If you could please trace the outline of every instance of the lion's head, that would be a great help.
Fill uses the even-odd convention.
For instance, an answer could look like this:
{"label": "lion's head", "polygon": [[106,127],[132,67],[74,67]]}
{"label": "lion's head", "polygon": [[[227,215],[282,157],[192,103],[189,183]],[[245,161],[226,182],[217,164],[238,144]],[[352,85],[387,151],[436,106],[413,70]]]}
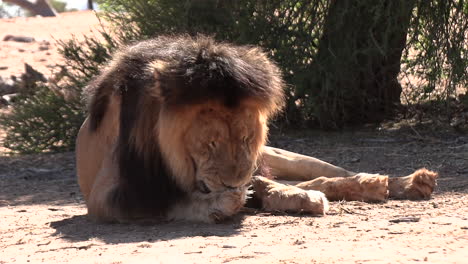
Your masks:
{"label": "lion's head", "polygon": [[112,197],[122,206],[128,208],[135,206],[159,210],[166,209],[174,201],[191,192],[211,193],[242,187],[249,183],[258,158],[266,139],[268,119],[283,105],[283,84],[278,67],[258,48],[249,46],[235,46],[216,42],[206,37],[161,37],[139,43],[123,50],[118,54],[106,71],[88,87],[91,130],[98,130],[112,97],[120,99],[119,135],[115,154],[118,161],[121,185]]}

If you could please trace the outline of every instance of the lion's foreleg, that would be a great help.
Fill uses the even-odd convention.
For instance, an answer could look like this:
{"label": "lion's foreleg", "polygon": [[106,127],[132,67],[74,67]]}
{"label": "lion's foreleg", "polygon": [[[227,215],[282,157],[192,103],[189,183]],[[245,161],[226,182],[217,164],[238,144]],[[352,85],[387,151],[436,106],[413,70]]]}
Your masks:
{"label": "lion's foreleg", "polygon": [[252,180],[252,184],[254,192],[253,195],[255,199],[259,199],[262,205],[262,209],[269,211],[298,212],[304,212],[316,215],[324,215],[328,209],[328,201],[323,193],[318,191],[309,191],[303,190],[294,186],[286,185],[273,181],[261,176],[254,176]]}
{"label": "lion's foreleg", "polygon": [[263,160],[270,169],[273,176],[275,176],[277,179],[293,181],[306,181],[314,179],[318,177],[325,177],[329,178],[334,177],[347,177],[357,174],[315,158],[291,152],[276,148],[265,146],[262,154]]}
{"label": "lion's foreleg", "polygon": [[115,188],[118,184],[118,173],[117,169],[113,163],[110,158],[106,158],[103,163],[103,165],[97,175],[88,198],[86,202],[88,210],[88,214],[93,218],[99,221],[124,221],[121,216],[121,213],[109,203],[109,195]]}
{"label": "lion's foreleg", "polygon": [[355,176],[347,177],[330,178],[322,177],[313,180],[301,182],[295,181],[280,181],[280,182],[296,186],[305,190],[315,190],[323,192],[329,200],[354,200],[370,202],[380,202],[384,201],[388,198],[417,200],[430,198],[436,184],[438,174],[432,171],[425,169],[420,169],[410,175],[402,177],[389,177],[385,175],[362,173],[356,174]]}
{"label": "lion's foreleg", "polygon": [[181,202],[173,207],[169,212],[167,217],[171,220],[184,220],[211,223],[216,223],[232,216],[239,212],[246,202],[247,194],[247,188],[245,187],[235,189],[222,192],[214,192],[207,194],[197,192],[193,192],[188,199]]}
{"label": "lion's foreleg", "polygon": [[302,182],[286,182],[304,190],[315,190],[323,192],[328,199],[333,201],[342,200],[353,200],[371,202],[380,202],[385,201],[388,197],[388,176],[384,175],[361,173],[350,177],[342,177],[332,178],[320,177],[313,180]]}

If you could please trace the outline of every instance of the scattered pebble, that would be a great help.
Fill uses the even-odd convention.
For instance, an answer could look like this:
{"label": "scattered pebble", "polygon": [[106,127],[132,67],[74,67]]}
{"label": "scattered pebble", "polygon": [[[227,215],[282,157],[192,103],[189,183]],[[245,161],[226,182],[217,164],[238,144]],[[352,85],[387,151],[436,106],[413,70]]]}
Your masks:
{"label": "scattered pebble", "polygon": [[5,37],[4,35],[3,41],[10,41],[19,42],[28,43],[33,42],[36,40],[32,37],[22,36],[6,35]]}
{"label": "scattered pebble", "polygon": [[400,217],[402,218],[398,218],[389,220],[389,222],[393,223],[410,222],[419,222],[421,218],[419,217]]}
{"label": "scattered pebble", "polygon": [[236,246],[228,245],[223,245],[222,248],[236,248]]}

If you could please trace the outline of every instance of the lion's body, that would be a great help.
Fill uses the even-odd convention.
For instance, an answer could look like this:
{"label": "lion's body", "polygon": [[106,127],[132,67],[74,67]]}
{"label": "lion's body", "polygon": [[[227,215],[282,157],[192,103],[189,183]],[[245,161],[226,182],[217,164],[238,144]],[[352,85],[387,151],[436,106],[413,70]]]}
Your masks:
{"label": "lion's body", "polygon": [[89,116],[80,131],[77,141],[77,161],[79,182],[86,201],[90,215],[102,220],[122,220],[141,217],[162,216],[172,219],[190,219],[210,222],[234,215],[245,202],[249,182],[266,139],[268,118],[280,109],[283,102],[283,84],[279,69],[258,48],[216,43],[211,38],[161,37],[132,45],[122,50],[100,76],[84,90],[88,99]]}
{"label": "lion's body", "polygon": [[[90,215],[100,220],[122,221],[143,217],[157,217],[212,222],[234,215],[246,202],[248,185],[253,185],[254,195],[266,210],[304,211],[316,214],[325,214],[327,206],[326,196],[332,199],[347,199],[382,201],[394,192],[396,198],[419,198],[411,194],[416,177],[419,185],[425,185],[423,197],[427,197],[432,191],[436,175],[425,172],[392,182],[390,189],[388,177],[374,174],[356,174],[316,159],[265,146],[268,119],[283,105],[283,85],[279,69],[258,48],[215,43],[210,38],[162,37],[131,46],[121,51],[102,74],[86,88],[89,115],[80,130],[77,141],[77,165],[78,181]],[[293,181],[296,186],[282,184],[262,177],[251,178],[260,157],[277,179]]]}

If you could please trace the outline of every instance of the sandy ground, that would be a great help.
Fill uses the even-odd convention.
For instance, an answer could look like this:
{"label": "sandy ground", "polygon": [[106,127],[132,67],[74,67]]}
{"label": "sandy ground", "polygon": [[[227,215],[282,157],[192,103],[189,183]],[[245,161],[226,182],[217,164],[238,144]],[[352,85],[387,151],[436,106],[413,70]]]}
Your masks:
{"label": "sandy ground", "polygon": [[[40,72],[50,77],[55,66],[63,61],[61,57],[57,52],[56,41],[60,39],[65,40],[75,37],[81,39],[84,34],[96,34],[100,28],[100,24],[93,11],[81,11],[79,12],[61,13],[59,17],[40,17],[22,18],[0,19],[0,77],[5,78],[11,75],[20,76],[24,71],[24,63],[27,63]],[[4,37],[8,35],[33,37],[36,41],[28,43],[9,41],[3,41]]]}
{"label": "sandy ground", "polygon": [[[211,263],[466,263],[468,256],[468,135],[425,128],[391,131],[386,130],[350,131],[340,134],[334,133],[299,131],[275,134],[271,138],[271,145],[317,157],[354,171],[390,173],[394,176],[407,175],[417,168],[424,167],[440,172],[439,185],[432,199],[427,201],[391,201],[381,204],[370,204],[359,202],[332,202],[329,214],[323,217],[275,214],[247,210],[235,218],[223,224],[211,225],[180,222],[167,222],[136,224],[98,224],[89,219],[76,183],[73,153],[31,155],[11,157],[0,154],[0,263]],[[7,34],[25,35],[37,38],[35,43],[19,43],[0,41],[0,76],[19,75],[23,70],[23,63],[27,62],[46,74],[60,59],[53,45],[55,38],[68,38],[73,34],[79,35],[99,24],[91,12],[63,14],[60,18],[25,18],[0,20],[0,38]],[[38,50],[42,40],[51,42],[50,49]]]}
{"label": "sandy ground", "polygon": [[138,224],[98,224],[88,218],[75,178],[73,153],[22,156],[18,157],[0,157],[0,263],[122,263],[415,263],[419,262],[438,263],[465,263],[468,253],[468,135],[428,135],[416,141],[411,134],[366,132],[348,132],[343,134],[310,133],[279,135],[273,136],[271,141],[273,145],[315,156],[356,171],[381,172],[391,172],[397,175],[407,175],[415,168],[424,166],[440,171],[439,185],[433,199],[425,201],[391,201],[381,204],[370,204],[359,202],[332,202],[329,214],[323,217],[312,217],[305,215],[272,214],[247,210],[234,219],[222,224],[212,225],[181,222],[162,222]]}

